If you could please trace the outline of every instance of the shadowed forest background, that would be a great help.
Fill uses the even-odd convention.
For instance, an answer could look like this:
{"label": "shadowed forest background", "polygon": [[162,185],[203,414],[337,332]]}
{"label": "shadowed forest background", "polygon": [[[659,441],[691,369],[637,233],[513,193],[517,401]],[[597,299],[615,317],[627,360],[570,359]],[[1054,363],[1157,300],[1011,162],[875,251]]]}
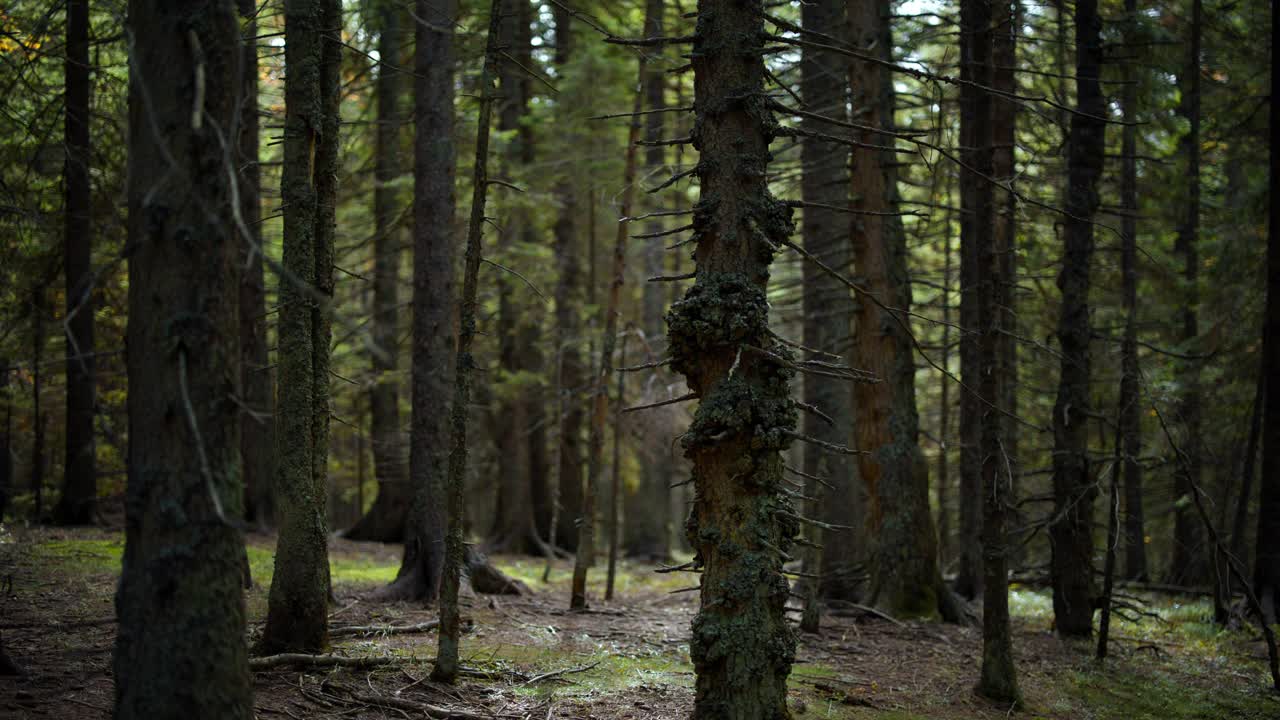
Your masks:
{"label": "shadowed forest background", "polygon": [[77,718],[430,717],[447,718],[1272,718],[1280,715],[1276,625],[1280,602],[1280,209],[1275,8],[1257,0],[958,0],[548,0],[37,0],[0,5],[0,716]]}

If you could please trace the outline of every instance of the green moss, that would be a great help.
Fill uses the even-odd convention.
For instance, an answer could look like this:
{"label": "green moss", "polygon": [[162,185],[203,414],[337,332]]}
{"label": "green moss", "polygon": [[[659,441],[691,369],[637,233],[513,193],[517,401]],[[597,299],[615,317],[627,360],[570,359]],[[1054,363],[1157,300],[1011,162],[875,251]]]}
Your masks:
{"label": "green moss", "polygon": [[85,575],[116,574],[120,572],[124,546],[123,537],[111,539],[58,539],[37,544],[33,551],[34,557],[48,567],[66,572]]}
{"label": "green moss", "polygon": [[1246,693],[1225,688],[1220,683],[1197,686],[1159,671],[1146,672],[1110,667],[1102,670],[1064,673],[1052,706],[1079,715],[1080,711],[1097,720],[1263,720],[1280,716],[1280,699],[1269,693],[1260,682],[1253,692]]}

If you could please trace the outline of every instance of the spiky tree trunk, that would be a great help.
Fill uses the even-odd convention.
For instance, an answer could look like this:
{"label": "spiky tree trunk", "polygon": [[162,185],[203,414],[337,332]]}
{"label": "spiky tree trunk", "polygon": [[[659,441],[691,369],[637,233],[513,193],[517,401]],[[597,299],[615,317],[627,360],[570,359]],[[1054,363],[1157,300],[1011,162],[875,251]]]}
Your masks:
{"label": "spiky tree trunk", "polygon": [[66,401],[64,478],[60,500],[54,511],[54,519],[61,524],[86,524],[92,522],[96,500],[96,462],[94,433],[95,387],[93,274],[91,264],[91,217],[89,101],[91,89],[89,55],[89,0],[70,0],[67,4],[65,79],[65,240],[63,261],[66,287]]}
{"label": "spiky tree trunk", "polygon": [[274,385],[267,341],[267,314],[261,224],[258,97],[257,4],[252,0],[239,0],[239,10],[243,23],[239,75],[239,102],[237,119],[238,189],[240,215],[244,225],[239,232],[248,234],[242,248],[243,258],[239,289],[240,353],[241,393],[245,407],[241,415],[242,430],[240,445],[246,519],[261,526],[271,524],[274,514],[273,478],[275,469],[274,418]]}
{"label": "spiky tree trunk", "polygon": [[327,487],[329,319],[333,287],[334,195],[337,163],[339,34],[342,8],[338,0],[288,0],[285,5],[286,39],[286,115],[282,194],[284,201],[284,268],[290,276],[282,278],[279,326],[278,489],[281,502],[281,524],[265,629],[259,646],[262,652],[317,652],[327,647],[327,600],[329,589],[326,510]]}
{"label": "spiky tree trunk", "polygon": [[694,209],[696,282],[666,315],[674,370],[681,373],[701,401],[682,444],[692,464],[696,498],[685,528],[701,569],[700,611],[693,623],[690,651],[696,674],[694,718],[778,719],[791,717],[786,705],[786,683],[795,654],[795,638],[783,615],[789,589],[781,567],[798,529],[791,504],[782,491],[783,452],[789,444],[798,418],[790,396],[789,352],[769,332],[767,293],[770,260],[794,230],[788,207],[770,194],[767,183],[770,142],[778,130],[764,96],[762,5],[761,1],[700,0],[693,52],[695,123],[691,137],[700,155],[695,171],[700,180],[700,198]]}
{"label": "spiky tree trunk", "polygon": [[[659,433],[646,444],[638,492],[632,499],[625,523],[626,547],[629,555],[656,561],[666,561],[668,553],[668,514],[665,509],[669,501],[672,470],[669,451],[670,436]],[[665,304],[662,283],[645,283],[642,293],[642,325],[646,339],[657,339],[661,333],[662,315]],[[641,80],[645,108],[651,110],[666,107],[664,85],[667,77],[660,62],[648,62]],[[666,251],[662,240],[646,239],[642,253],[646,278],[662,275]],[[664,0],[646,0],[644,37],[661,37],[664,31]],[[665,113],[657,112],[645,116],[643,133],[645,142],[656,143],[664,138]],[[644,160],[646,171],[651,177],[660,173],[665,161],[665,147],[652,143],[645,149]],[[643,234],[648,235],[662,231],[662,222],[652,219],[643,226]],[[660,206],[656,201],[651,207],[656,211]]]}
{"label": "spiky tree trunk", "polygon": [[[1187,63],[1179,78],[1181,101],[1178,111],[1189,122],[1189,132],[1180,139],[1180,151],[1186,164],[1185,216],[1178,230],[1175,250],[1183,257],[1184,304],[1182,311],[1182,342],[1192,349],[1199,333],[1197,312],[1199,264],[1197,245],[1200,209],[1201,121],[1200,64],[1202,29],[1202,4],[1200,0],[1192,0],[1192,17],[1189,28],[1191,36]],[[1200,384],[1201,362],[1193,356],[1182,368],[1183,395],[1180,399],[1180,412],[1186,431],[1183,447],[1186,454],[1186,464],[1175,475],[1175,496],[1185,499],[1201,485],[1203,472],[1202,407]],[[1173,553],[1168,574],[1169,582],[1204,585],[1209,583],[1209,557],[1202,528],[1192,502],[1179,502],[1175,510]]]}
{"label": "spiky tree trunk", "polygon": [[1091,367],[1089,306],[1090,268],[1094,244],[1092,218],[1099,204],[1097,186],[1102,170],[1105,139],[1105,107],[1099,81],[1102,60],[1101,23],[1096,0],[1078,0],[1076,4],[1077,112],[1071,116],[1068,149],[1068,181],[1062,267],[1057,282],[1062,296],[1057,334],[1061,350],[1059,385],[1053,418],[1054,441],[1053,468],[1054,522],[1050,525],[1051,569],[1056,630],[1063,636],[1090,636],[1094,603],[1092,522],[1095,491],[1087,457]]}
{"label": "spiky tree trunk", "polygon": [[10,386],[10,371],[7,358],[0,357],[0,402],[3,406],[3,424],[0,428],[0,521],[2,521],[13,491],[12,417],[13,404]]}
{"label": "spiky tree trunk", "polygon": [[[1280,615],[1280,394],[1274,381],[1268,383],[1265,400],[1262,468],[1254,579],[1255,589],[1262,603],[1267,622],[1274,623]],[[1271,379],[1280,378],[1280,44],[1273,43],[1271,63],[1270,126],[1269,224],[1267,254],[1267,287],[1263,362],[1265,375]],[[1272,3],[1272,26],[1273,36],[1280,32],[1280,3]]]}
{"label": "spiky tree trunk", "polygon": [[129,3],[130,36],[129,241],[128,407],[129,443],[125,554],[116,605],[119,622],[114,654],[115,718],[155,719],[252,718],[252,690],[247,663],[245,607],[241,588],[243,543],[233,514],[239,510],[239,409],[235,403],[238,359],[238,264],[243,240],[233,222],[224,133],[234,125],[239,45],[235,4],[229,0],[183,3],[135,0]]}
{"label": "spiky tree trunk", "polygon": [[429,601],[438,597],[444,565],[447,516],[441,511],[446,499],[447,456],[450,430],[442,408],[447,402],[451,377],[450,351],[453,347],[453,280],[455,189],[453,34],[456,12],[455,0],[416,0],[413,12],[416,17],[414,52],[414,218],[412,384],[412,419],[410,445],[410,473],[413,497],[406,523],[404,554],[396,580],[384,592],[385,597]]}
{"label": "spiky tree trunk", "polygon": [[32,321],[32,423],[34,427],[31,459],[29,488],[33,495],[33,520],[37,523],[44,522],[43,492],[45,463],[45,417],[42,410],[43,379],[42,360],[46,339],[45,322],[46,308],[45,283],[39,283],[32,291],[31,307]]}
{"label": "spiky tree trunk", "polygon": [[[1124,66],[1125,80],[1122,102],[1123,110],[1121,201],[1124,212],[1121,221],[1121,243],[1122,300],[1125,313],[1125,328],[1121,348],[1122,377],[1120,386],[1119,419],[1122,448],[1123,530],[1125,553],[1124,578],[1147,581],[1147,568],[1142,483],[1142,469],[1138,459],[1141,453],[1141,407],[1139,401],[1139,377],[1137,331],[1137,215],[1139,211],[1137,191],[1137,88],[1131,62]],[[1125,36],[1127,44],[1136,42],[1137,0],[1125,0]]]}
{"label": "spiky tree trunk", "polygon": [[403,172],[400,143],[403,115],[400,109],[405,81],[401,66],[403,62],[403,4],[392,0],[378,0],[374,9],[379,31],[378,48],[380,60],[375,90],[377,119],[375,140],[374,251],[372,339],[377,349],[371,355],[373,384],[370,390],[370,434],[377,494],[369,512],[344,534],[350,539],[395,542],[404,537],[406,515],[414,494],[406,472],[403,437],[400,425],[398,364],[400,255],[403,244],[400,220],[402,195],[393,184]]}

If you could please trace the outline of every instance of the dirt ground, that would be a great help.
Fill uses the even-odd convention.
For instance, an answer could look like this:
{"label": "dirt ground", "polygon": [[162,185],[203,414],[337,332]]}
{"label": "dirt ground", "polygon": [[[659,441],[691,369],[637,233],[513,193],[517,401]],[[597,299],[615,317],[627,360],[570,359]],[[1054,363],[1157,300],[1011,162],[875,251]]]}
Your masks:
{"label": "dirt ground", "polygon": [[[558,562],[548,584],[541,583],[541,559],[499,557],[494,562],[533,588],[529,596],[470,596],[465,614],[472,623],[462,643],[468,675],[452,688],[426,680],[435,651],[435,633],[368,633],[334,639],[335,654],[386,660],[376,667],[336,669],[285,667],[254,673],[258,718],[422,718],[421,704],[448,709],[461,717],[646,719],[687,717],[692,704],[693,673],[688,661],[688,629],[697,605],[689,576],[655,575],[649,567],[623,564],[614,602],[599,600],[604,567],[592,572],[595,601],[588,613],[567,613],[569,563]],[[1091,648],[1065,645],[1054,637],[1038,597],[1015,603],[1017,658],[1027,708],[1018,714],[980,699],[971,692],[980,659],[979,629],[932,623],[896,623],[859,612],[828,612],[820,635],[801,635],[789,698],[795,719],[818,718],[1003,718],[1011,716],[1070,719],[1280,718],[1280,700],[1266,690],[1262,646],[1247,632],[1207,632],[1195,622],[1155,621],[1122,628],[1106,667],[1093,663]],[[109,718],[113,699],[111,652],[115,632],[113,598],[122,540],[118,531],[23,529],[0,529],[0,630],[6,650],[28,673],[22,677],[0,677],[0,718]],[[330,627],[401,626],[433,620],[434,609],[373,601],[372,592],[395,573],[400,548],[335,540],[331,551],[336,597]],[[254,535],[249,547],[257,585],[248,594],[251,640],[264,617],[272,538]],[[1185,617],[1186,608],[1174,603],[1167,615]]]}

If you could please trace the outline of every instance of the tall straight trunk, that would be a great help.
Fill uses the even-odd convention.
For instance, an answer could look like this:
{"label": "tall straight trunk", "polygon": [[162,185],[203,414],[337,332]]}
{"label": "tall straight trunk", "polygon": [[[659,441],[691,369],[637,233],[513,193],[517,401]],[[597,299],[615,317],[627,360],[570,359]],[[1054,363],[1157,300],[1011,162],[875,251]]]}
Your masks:
{"label": "tall straight trunk", "polygon": [[700,155],[695,171],[700,180],[700,197],[693,211],[696,281],[666,315],[673,367],[701,400],[682,445],[693,466],[695,501],[685,529],[701,572],[700,609],[693,623],[690,652],[696,673],[694,719],[728,718],[759,720],[791,717],[786,704],[787,681],[795,655],[795,638],[783,614],[789,586],[781,568],[798,530],[796,516],[783,489],[783,457],[796,428],[796,409],[790,397],[791,355],[769,331],[767,292],[769,266],[777,248],[789,244],[794,227],[789,207],[771,195],[767,181],[770,143],[779,130],[764,100],[762,1],[699,0],[692,52],[696,116],[691,138]]}
{"label": "tall straight trunk", "polygon": [[[1180,151],[1186,164],[1185,216],[1178,230],[1175,250],[1183,257],[1184,304],[1182,312],[1182,342],[1192,349],[1199,334],[1197,312],[1199,263],[1197,247],[1200,208],[1201,120],[1200,65],[1202,29],[1202,0],[1192,0],[1191,38],[1187,63],[1179,78],[1179,87],[1182,99],[1178,111],[1189,123],[1189,132],[1180,139]],[[1187,460],[1175,474],[1175,496],[1189,499],[1189,494],[1203,483],[1202,403],[1200,386],[1201,362],[1193,357],[1181,368],[1183,392],[1180,402],[1180,413],[1186,429],[1186,439],[1182,442]],[[1167,580],[1176,584],[1206,585],[1210,581],[1208,548],[1205,544],[1204,533],[1192,502],[1178,502],[1175,511],[1173,552]]]}
{"label": "tall straight trunk", "polygon": [[452,374],[450,352],[453,348],[455,187],[453,31],[457,9],[455,0],[415,0],[414,87],[414,224],[412,370],[412,414],[409,475],[414,497],[407,517],[403,560],[396,579],[383,593],[387,597],[431,602],[438,596],[444,566],[447,516],[441,511],[446,499],[447,457],[450,428],[442,408],[447,402]]}
{"label": "tall straight trunk", "polygon": [[[542,433],[534,427],[541,413],[537,374],[533,372],[541,363],[538,349],[530,340],[536,329],[516,300],[519,281],[503,272],[497,276],[499,363],[503,374],[512,385],[498,400],[494,423],[499,468],[497,512],[487,545],[493,551],[535,554],[541,547],[534,520],[534,484],[543,469],[534,461],[541,452]],[[522,120],[528,115],[531,90],[529,74],[523,68],[531,67],[531,13],[529,0],[505,0],[501,29],[504,52],[513,59],[504,61],[499,72],[501,90],[498,130],[514,135],[513,147],[502,155],[510,158],[508,172],[530,165],[534,155],[531,127]],[[509,254],[518,243],[528,244],[534,242],[533,219],[519,204],[511,207],[500,241],[500,253]],[[566,503],[574,499],[572,491],[561,494]],[[576,513],[570,512],[566,517],[576,519]]]}
{"label": "tall straight trunk", "polygon": [[[881,302],[859,297],[855,314],[856,327],[851,365],[875,375],[881,382],[855,384],[853,401],[857,410],[854,446],[872,451],[858,458],[859,472],[871,500],[868,516],[869,535],[875,538],[871,592],[871,601],[897,617],[937,617],[939,576],[933,519],[929,505],[927,470],[918,442],[918,423],[914,386],[914,354],[907,322],[911,296],[907,267],[905,234],[895,218],[885,216],[895,211],[897,196],[892,152],[859,146],[853,150],[850,193],[855,211],[850,228],[853,262],[868,294]],[[892,128],[892,111],[887,107],[880,64],[854,61],[849,70],[854,120],[863,126]],[[882,26],[890,21],[880,2],[854,0],[848,4],[849,40],[857,47],[878,47],[885,41]],[[881,133],[858,129],[852,139],[868,146],[888,145]],[[892,315],[881,303],[899,314]]]}
{"label": "tall straight trunk", "polygon": [[0,357],[0,403],[3,407],[3,424],[0,428],[0,522],[2,522],[13,492],[12,414],[13,406],[10,383],[11,372],[7,358]]}
{"label": "tall straight trunk", "polygon": [[993,80],[992,61],[991,0],[973,0],[966,12],[970,22],[960,31],[961,78],[967,82],[960,89],[960,143],[962,148],[961,191],[960,324],[966,331],[960,338],[961,378],[965,386],[960,392],[959,564],[955,591],[969,599],[982,595],[984,578],[981,538],[983,505],[982,484],[983,475],[982,434],[987,408],[979,389],[989,369],[998,367],[998,356],[984,356],[983,333],[989,326],[983,324],[984,295],[996,269],[983,267],[985,246],[994,233],[994,201],[992,185],[984,178],[993,175],[993,99],[985,89]]}
{"label": "tall straight trunk", "polygon": [[230,400],[238,391],[238,274],[243,242],[232,219],[233,196],[222,133],[234,126],[237,104],[239,37],[235,4],[230,0],[189,3],[131,0],[128,8],[130,47],[128,232],[129,242],[128,404],[129,436],[125,552],[116,602],[118,629],[113,657],[116,719],[253,718],[252,691],[245,641],[246,613],[241,584],[244,547],[234,514],[240,508],[239,457],[240,409]]}
{"label": "tall straight trunk", "polygon": [[[998,191],[993,194],[992,222],[999,275],[994,311],[997,315],[996,350],[998,372],[1003,376],[998,385],[1000,396],[994,400],[1003,412],[995,419],[1000,423],[999,446],[1000,456],[1009,475],[1007,500],[1010,504],[1009,518],[1019,525],[1016,501],[1020,475],[1019,452],[1020,427],[1017,421],[1018,357],[1018,320],[1015,291],[1017,280],[1017,199],[1011,192]],[[1017,40],[1021,9],[1020,0],[996,0],[992,5],[992,61],[991,80],[996,90],[1009,94],[1017,94]],[[992,99],[992,176],[1011,187],[1016,177],[1016,124],[1018,104],[998,95]],[[1007,549],[1009,562],[1017,563],[1021,556],[1022,538],[1013,538]]]}
{"label": "tall straight trunk", "polygon": [[66,152],[64,169],[65,197],[65,239],[63,260],[66,289],[66,386],[65,455],[62,495],[54,511],[54,519],[61,524],[87,524],[92,522],[96,500],[96,461],[94,432],[95,388],[93,275],[91,257],[90,119],[89,0],[69,0],[67,4],[64,137]]}
{"label": "tall straight trunk", "polygon": [[[612,356],[616,342],[617,326],[625,268],[628,223],[618,222],[611,266],[611,282],[606,305],[600,309],[601,345],[600,365],[591,385],[592,409],[588,440],[588,457],[586,485],[583,492],[582,513],[578,525],[579,533],[571,588],[570,609],[581,610],[587,607],[586,588],[587,572],[592,563],[595,549],[595,505],[600,492],[600,478],[603,468],[603,446],[608,407],[608,380],[614,374]],[[642,93],[636,94],[625,154],[623,188],[620,210],[622,218],[629,217],[633,208],[637,157],[636,147],[640,133]],[[640,78],[644,77],[647,62],[642,54],[639,63]]]}
{"label": "tall straight trunk", "polygon": [[[832,267],[844,269],[849,266],[848,215],[838,211],[848,204],[847,170],[849,155],[846,147],[809,136],[801,140],[802,177],[800,190],[805,204],[801,228],[804,248]],[[805,538],[811,543],[802,553],[805,572],[823,577],[800,580],[799,594],[805,596],[805,616],[801,625],[807,632],[818,630],[818,593],[851,601],[858,587],[848,579],[866,558],[860,543],[837,537],[824,544],[820,527],[804,527]],[[803,345],[838,356],[849,340],[852,325],[853,301],[846,286],[812,263],[802,265]],[[812,477],[804,479],[804,494],[812,498],[808,512],[822,515],[823,505],[839,507],[840,519],[833,522],[852,527],[857,521],[852,500],[854,467],[846,456],[825,452],[815,445],[806,445],[803,450],[802,471]],[[846,63],[844,56],[807,46],[801,50],[800,90],[808,111],[846,122]],[[853,421],[851,388],[845,380],[812,374],[803,379],[803,401],[825,412],[830,421],[810,412],[802,418],[803,433],[835,445],[848,444]],[[801,21],[804,28],[822,32],[845,31],[845,3],[827,2],[801,5]],[[801,128],[808,132],[828,134],[832,126],[807,116],[801,120]],[[832,486],[830,493],[823,493],[822,481]]]}
{"label": "tall straight trunk", "polygon": [[249,234],[244,243],[239,290],[240,354],[241,396],[245,407],[241,414],[242,431],[240,444],[246,520],[268,526],[274,518],[274,498],[275,446],[274,385],[267,341],[267,317],[261,221],[261,191],[259,148],[257,5],[253,0],[239,0],[239,11],[242,18],[242,42],[240,55],[237,118],[238,188],[239,208],[243,226],[239,232]]}
{"label": "tall straight trunk", "polygon": [[[1142,449],[1137,332],[1137,215],[1139,211],[1137,183],[1137,87],[1131,62],[1124,66],[1123,114],[1121,200],[1124,214],[1121,219],[1122,302],[1125,313],[1125,328],[1121,348],[1120,423],[1123,500],[1123,534],[1125,551],[1124,576],[1130,580],[1148,580],[1142,486],[1142,469],[1138,460]],[[1137,0],[1125,0],[1125,43],[1136,43]]]}
{"label": "tall straight trunk", "polygon": [[1093,502],[1097,492],[1091,477],[1087,454],[1091,372],[1089,303],[1090,267],[1094,244],[1092,218],[1099,204],[1097,185],[1102,172],[1105,143],[1105,107],[1099,81],[1102,60],[1101,23],[1096,0],[1076,0],[1076,60],[1077,112],[1071,116],[1068,149],[1068,183],[1062,264],[1057,283],[1062,295],[1057,335],[1061,353],[1059,384],[1053,418],[1054,441],[1053,468],[1054,522],[1050,525],[1051,571],[1056,630],[1062,636],[1090,636],[1095,595],[1093,579]]}
{"label": "tall straight trunk", "polygon": [[465,550],[463,537],[465,482],[467,459],[467,423],[471,393],[471,379],[475,364],[470,351],[477,329],[477,290],[488,184],[487,166],[492,109],[498,90],[495,85],[502,44],[501,32],[503,0],[492,0],[484,60],[479,86],[479,108],[472,183],[472,198],[467,234],[462,292],[458,301],[459,317],[457,350],[454,367],[454,385],[449,420],[450,444],[445,493],[447,500],[447,529],[445,541],[445,562],[440,591],[440,621],[437,658],[431,677],[438,681],[453,683],[458,674],[461,621],[458,600]]}
{"label": "tall straight trunk", "polygon": [[[587,383],[587,372],[581,352],[581,308],[585,301],[580,254],[578,188],[574,178],[567,174],[557,186],[560,209],[555,226],[555,248],[559,273],[555,302],[556,309],[557,347],[559,354],[559,389],[557,405],[564,405],[559,415],[557,473],[557,488],[551,502],[561,502],[562,498],[580,498],[584,473],[583,428],[586,417],[586,405],[581,399],[581,388]],[[567,536],[576,533],[572,523],[576,516],[553,511],[549,503],[543,501],[543,535],[562,547],[576,547],[576,535],[571,541]],[[565,72],[573,50],[571,16],[567,9],[554,7],[556,26],[555,64]],[[566,107],[562,111],[566,120],[581,108]],[[550,528],[552,515],[557,516],[554,531]]]}
{"label": "tall straight trunk", "polygon": [[406,473],[403,437],[400,425],[398,368],[399,306],[398,287],[403,233],[399,221],[403,196],[394,183],[404,171],[401,160],[401,141],[404,118],[401,107],[405,81],[403,70],[404,4],[393,0],[377,0],[374,10],[379,31],[378,50],[380,59],[376,84],[376,124],[374,170],[374,251],[372,339],[378,350],[371,355],[373,385],[370,390],[371,439],[377,495],[368,513],[344,534],[350,539],[394,542],[403,539],[407,512],[414,495]]}
{"label": "tall straight trunk", "polygon": [[[668,513],[663,510],[669,502],[672,467],[670,461],[671,434],[654,432],[646,444],[638,491],[630,500],[625,527],[627,551],[629,555],[660,562],[668,560]],[[656,340],[662,334],[662,315],[665,304],[662,283],[645,283],[642,292],[642,327],[647,343]],[[660,62],[649,62],[641,79],[645,109],[653,110],[666,107],[664,85],[667,76]],[[663,275],[666,251],[662,240],[648,239],[642,251],[645,278]],[[646,0],[643,37],[661,37],[664,31],[664,0]],[[643,117],[645,142],[656,143],[664,138],[665,113],[654,112]],[[666,148],[652,143],[645,150],[644,163],[648,177],[657,177],[665,163]],[[655,219],[644,224],[642,233],[648,235],[663,231],[663,223]],[[656,199],[650,207],[656,211],[662,206]]]}
{"label": "tall straight trunk", "polygon": [[30,490],[33,495],[33,520],[37,523],[44,522],[43,494],[45,462],[45,419],[42,409],[43,375],[42,363],[45,341],[46,300],[44,285],[40,284],[32,293],[31,308],[33,327],[32,342],[32,424],[34,428],[30,470]]}
{"label": "tall straight trunk", "polygon": [[1230,554],[1246,567],[1249,563],[1248,549],[1246,543],[1248,532],[1248,515],[1253,493],[1253,485],[1257,462],[1257,458],[1262,432],[1262,423],[1266,394],[1266,382],[1265,367],[1260,366],[1250,418],[1249,432],[1241,464],[1240,483],[1240,492],[1237,498],[1230,527]]}
{"label": "tall straight trunk", "polygon": [[[952,557],[951,522],[951,476],[950,471],[952,402],[950,393],[951,383],[945,380],[939,384],[939,433],[938,468],[936,480],[937,510],[937,524],[939,543],[939,566],[946,566]],[[949,368],[951,360],[951,305],[953,268],[952,253],[952,216],[949,210],[944,219],[942,243],[943,265],[942,289],[940,302],[942,307],[942,344],[939,361],[942,368]]]}
{"label": "tall straight trunk", "polygon": [[[1272,382],[1268,384],[1265,402],[1262,447],[1262,467],[1254,577],[1255,590],[1262,601],[1267,622],[1274,623],[1280,615],[1280,393]],[[1280,378],[1280,44],[1273,43],[1271,61],[1269,203],[1269,219],[1267,257],[1267,288],[1264,338],[1263,371],[1268,378]],[[1280,4],[1272,3],[1272,37],[1280,33]]]}
{"label": "tall straight trunk", "polygon": [[341,28],[341,6],[338,0],[288,0],[285,5],[286,41],[286,110],[282,195],[284,202],[284,268],[290,276],[282,278],[279,326],[278,491],[281,502],[281,523],[266,624],[259,648],[263,652],[318,652],[327,646],[327,602],[329,582],[325,501],[327,494],[329,314],[333,290],[333,243],[338,121],[338,64],[341,46],[335,39]]}

